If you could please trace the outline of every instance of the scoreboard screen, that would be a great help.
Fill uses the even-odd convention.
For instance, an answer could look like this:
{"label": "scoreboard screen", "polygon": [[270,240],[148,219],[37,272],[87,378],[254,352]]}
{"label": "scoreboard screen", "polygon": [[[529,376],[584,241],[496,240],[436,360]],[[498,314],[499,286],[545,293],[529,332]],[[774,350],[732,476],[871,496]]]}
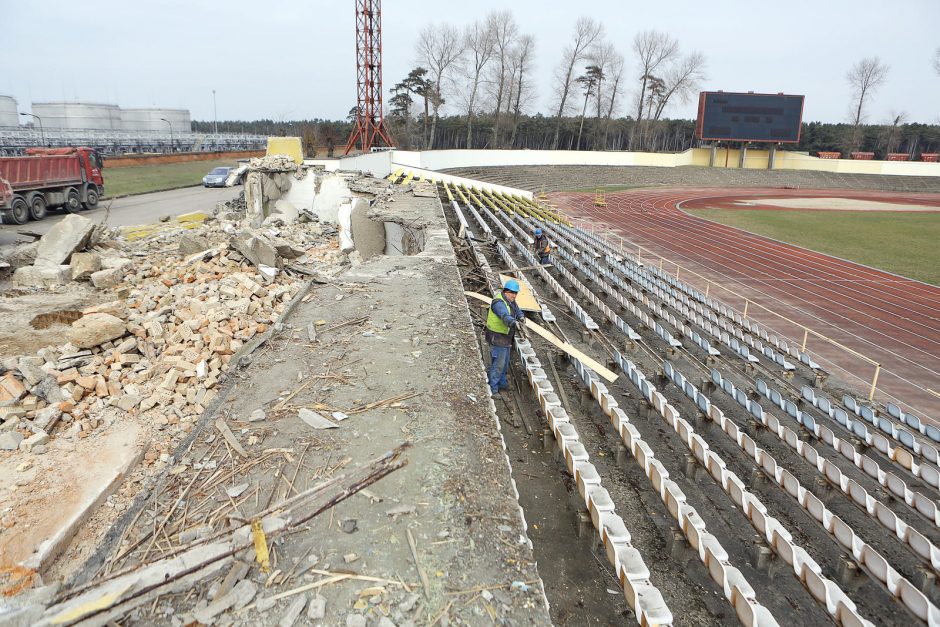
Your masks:
{"label": "scoreboard screen", "polygon": [[804,97],[799,95],[712,92],[700,92],[696,137],[704,140],[766,142],[781,143],[799,143]]}

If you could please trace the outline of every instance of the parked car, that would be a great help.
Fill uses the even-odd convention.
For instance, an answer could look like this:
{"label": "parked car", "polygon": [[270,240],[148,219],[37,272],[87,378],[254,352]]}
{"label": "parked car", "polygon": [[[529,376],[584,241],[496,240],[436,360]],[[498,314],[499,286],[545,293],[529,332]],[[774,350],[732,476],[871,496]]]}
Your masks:
{"label": "parked car", "polygon": [[202,179],[204,187],[224,187],[229,173],[234,169],[230,167],[217,167],[212,170]]}

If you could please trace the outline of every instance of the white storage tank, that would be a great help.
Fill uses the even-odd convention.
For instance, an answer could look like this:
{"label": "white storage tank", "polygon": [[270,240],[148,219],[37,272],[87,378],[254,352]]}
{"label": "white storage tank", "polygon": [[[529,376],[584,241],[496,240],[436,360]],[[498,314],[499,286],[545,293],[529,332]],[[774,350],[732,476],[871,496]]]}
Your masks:
{"label": "white storage tank", "polygon": [[9,96],[0,95],[0,128],[7,127],[14,127],[18,128],[20,124],[17,108],[17,103],[15,99]]}
{"label": "white storage tank", "polygon": [[45,129],[78,129],[101,130],[121,130],[121,116],[119,107],[115,105],[96,103],[65,102],[32,103],[32,113],[42,118],[42,124]]}
{"label": "white storage tank", "polygon": [[[144,108],[128,108],[122,110],[122,128],[127,131],[159,131],[168,132],[171,125],[173,132],[186,133],[190,132],[191,128],[190,112],[186,109]],[[170,124],[168,127],[167,120]]]}

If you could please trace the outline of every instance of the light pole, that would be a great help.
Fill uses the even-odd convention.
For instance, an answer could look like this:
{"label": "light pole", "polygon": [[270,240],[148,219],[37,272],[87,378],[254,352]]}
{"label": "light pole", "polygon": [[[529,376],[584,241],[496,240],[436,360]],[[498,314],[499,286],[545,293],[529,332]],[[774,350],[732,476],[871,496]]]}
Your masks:
{"label": "light pole", "polygon": [[217,136],[218,132],[218,122],[216,102],[216,90],[214,89],[212,90],[213,98],[214,120],[214,132]]}
{"label": "light pole", "polygon": [[43,147],[46,147],[46,142],[44,136],[44,131],[41,117],[31,113],[22,112],[18,114],[21,116],[29,116],[34,118],[39,121],[39,123],[41,134],[42,143]]}
{"label": "light pole", "polygon": [[166,122],[168,125],[170,130],[171,146],[171,152],[175,152],[174,145],[173,132],[172,123],[168,120],[164,118],[160,118],[160,120]]}

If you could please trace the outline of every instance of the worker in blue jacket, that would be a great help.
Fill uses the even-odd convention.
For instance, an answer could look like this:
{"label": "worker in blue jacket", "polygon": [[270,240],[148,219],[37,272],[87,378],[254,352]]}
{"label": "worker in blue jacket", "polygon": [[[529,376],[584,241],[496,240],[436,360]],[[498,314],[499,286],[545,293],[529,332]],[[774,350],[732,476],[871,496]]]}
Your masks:
{"label": "worker in blue jacket", "polygon": [[515,301],[520,289],[518,281],[514,279],[508,279],[504,285],[501,293],[492,299],[487,315],[485,337],[487,342],[490,346],[491,362],[488,373],[488,382],[491,393],[494,395],[500,390],[509,388],[509,384],[506,376],[510,358],[510,353],[517,330],[524,326],[525,316]]}

